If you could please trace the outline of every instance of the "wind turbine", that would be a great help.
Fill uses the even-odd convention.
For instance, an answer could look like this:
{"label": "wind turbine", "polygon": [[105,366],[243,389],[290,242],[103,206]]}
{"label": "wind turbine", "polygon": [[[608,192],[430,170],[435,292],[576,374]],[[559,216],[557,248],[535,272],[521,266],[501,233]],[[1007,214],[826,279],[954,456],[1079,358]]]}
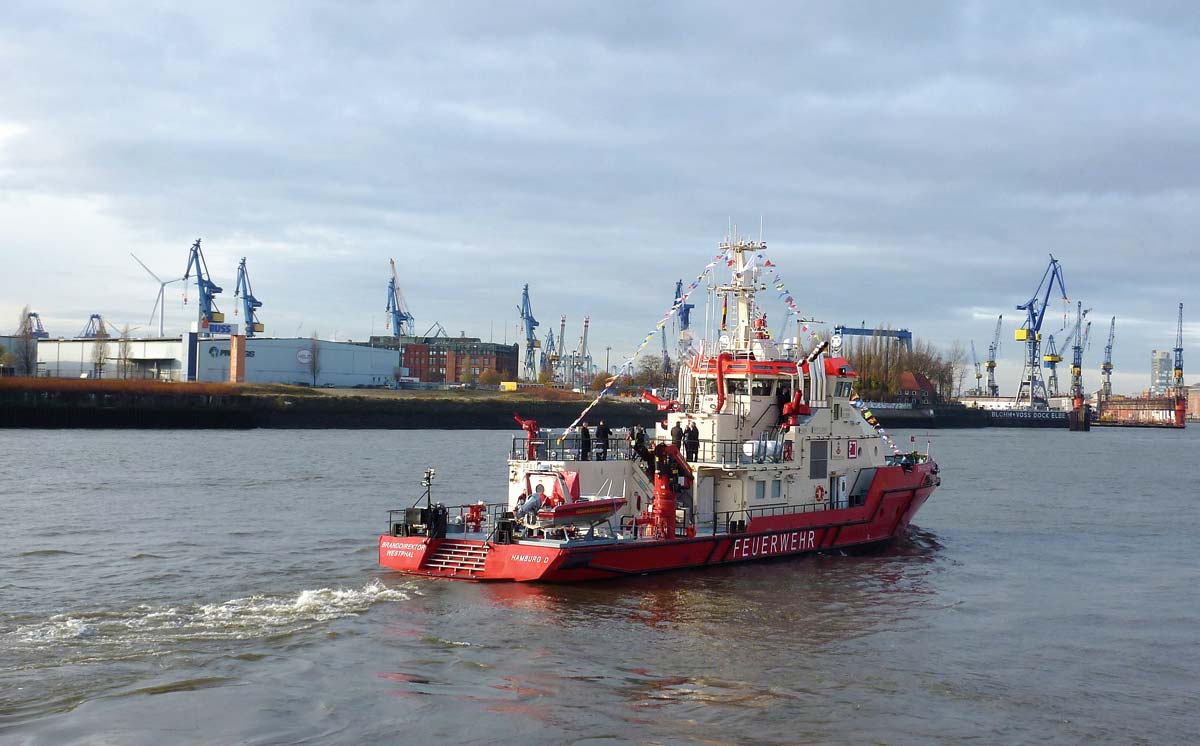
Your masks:
{"label": "wind turbine", "polygon": [[140,266],[160,285],[155,304],[148,322],[152,325],[155,312],[158,312],[160,318],[159,333],[160,338],[164,336],[164,319],[165,305],[164,301],[165,287],[170,284],[183,281],[183,277],[164,281],[153,272],[139,259],[131,253],[131,255]]}

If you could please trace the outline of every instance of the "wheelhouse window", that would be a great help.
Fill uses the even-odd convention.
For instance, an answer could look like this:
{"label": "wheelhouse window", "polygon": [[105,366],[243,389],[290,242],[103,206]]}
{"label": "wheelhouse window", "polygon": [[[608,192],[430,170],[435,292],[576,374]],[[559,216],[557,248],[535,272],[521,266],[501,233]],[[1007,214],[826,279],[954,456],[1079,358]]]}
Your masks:
{"label": "wheelhouse window", "polygon": [[828,441],[824,440],[812,440],[810,443],[810,479],[826,479],[828,472]]}
{"label": "wheelhouse window", "polygon": [[751,382],[751,396],[761,397],[770,396],[774,382],[771,380],[755,380]]}
{"label": "wheelhouse window", "polygon": [[850,381],[840,381],[836,383],[835,392],[835,396],[841,398],[849,398],[852,393],[853,383]]}
{"label": "wheelhouse window", "polygon": [[747,392],[747,381],[744,379],[726,379],[726,393],[731,395],[746,394]]}

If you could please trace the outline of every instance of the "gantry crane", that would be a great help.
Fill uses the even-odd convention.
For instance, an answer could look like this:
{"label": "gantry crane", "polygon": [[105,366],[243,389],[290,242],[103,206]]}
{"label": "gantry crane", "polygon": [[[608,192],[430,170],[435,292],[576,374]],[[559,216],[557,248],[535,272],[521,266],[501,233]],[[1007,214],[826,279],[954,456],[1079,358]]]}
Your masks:
{"label": "gantry crane", "polygon": [[524,324],[526,345],[526,350],[524,364],[524,378],[528,381],[536,381],[538,373],[536,350],[540,348],[540,342],[536,337],[535,330],[539,323],[532,314],[529,296],[529,285],[525,284],[522,295],[522,301],[518,311]]}
{"label": "gantry crane", "polygon": [[251,338],[265,330],[264,325],[258,321],[257,310],[263,305],[253,294],[246,266],[246,259],[244,256],[239,263],[235,298],[240,298],[242,303],[246,337]]}
{"label": "gantry crane", "polygon": [[1174,348],[1174,361],[1172,382],[1172,386],[1176,397],[1182,397],[1186,396],[1183,379],[1183,336],[1182,332],[1183,320],[1183,304],[1181,301],[1178,308],[1178,314],[1176,344]]}
{"label": "gantry crane", "polygon": [[44,328],[38,313],[32,311],[27,313],[24,319],[21,328],[17,330],[17,336],[34,339],[45,339],[49,337],[48,333]]}
{"label": "gantry crane", "polygon": [[988,355],[985,365],[987,373],[987,381],[986,388],[988,397],[999,397],[999,389],[995,377],[996,359],[1000,350],[1001,340],[1001,331],[1003,315],[998,316],[993,338],[988,350]]}
{"label": "gantry crane", "polygon": [[1115,316],[1113,316],[1110,325],[1110,329],[1104,353],[1104,359],[1101,368],[1102,376],[1101,399],[1106,400],[1110,398],[1112,394],[1111,381],[1111,374],[1113,369],[1112,358],[1112,352],[1115,336]]}
{"label": "gantry crane", "polygon": [[100,314],[91,314],[85,327],[77,337],[79,339],[106,339],[113,336],[107,326],[104,320]]}
{"label": "gantry crane", "polygon": [[1044,408],[1047,402],[1046,389],[1041,370],[1039,355],[1041,344],[1041,329],[1050,296],[1056,282],[1064,302],[1067,298],[1061,264],[1051,254],[1049,263],[1037,288],[1030,299],[1016,308],[1027,312],[1025,323],[1014,332],[1014,339],[1026,344],[1022,375],[1015,403],[1019,408],[1022,404],[1029,409]]}
{"label": "gantry crane", "polygon": [[[196,278],[199,298],[198,307],[198,315],[199,327],[202,332],[209,323],[224,323],[224,314],[220,312],[215,303],[215,296],[222,292],[222,288],[211,281],[204,256],[201,247],[201,241],[199,237],[191,247],[187,267],[182,278],[186,283],[194,271]],[[186,305],[186,284],[184,301]]]}
{"label": "gantry crane", "polygon": [[415,336],[415,317],[410,313],[401,290],[395,265],[394,259],[390,259],[391,276],[388,283],[388,294],[386,312],[390,315],[392,336],[396,337],[407,336]]}
{"label": "gantry crane", "polygon": [[973,340],[971,340],[971,356],[974,369],[975,386],[967,395],[974,396],[981,396],[983,392],[982,388],[983,384],[982,380],[983,376],[977,356],[975,345]]}

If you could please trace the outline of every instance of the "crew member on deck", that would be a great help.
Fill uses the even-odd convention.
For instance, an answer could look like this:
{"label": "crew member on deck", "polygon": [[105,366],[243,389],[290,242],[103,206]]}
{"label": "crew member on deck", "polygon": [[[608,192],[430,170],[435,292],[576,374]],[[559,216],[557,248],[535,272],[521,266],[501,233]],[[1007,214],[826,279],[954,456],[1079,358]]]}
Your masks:
{"label": "crew member on deck", "polygon": [[591,435],[589,430],[586,421],[581,423],[580,430],[580,460],[586,461],[590,460],[591,442]]}
{"label": "crew member on deck", "polygon": [[597,460],[603,461],[607,459],[611,430],[602,419],[596,429],[597,455]]}

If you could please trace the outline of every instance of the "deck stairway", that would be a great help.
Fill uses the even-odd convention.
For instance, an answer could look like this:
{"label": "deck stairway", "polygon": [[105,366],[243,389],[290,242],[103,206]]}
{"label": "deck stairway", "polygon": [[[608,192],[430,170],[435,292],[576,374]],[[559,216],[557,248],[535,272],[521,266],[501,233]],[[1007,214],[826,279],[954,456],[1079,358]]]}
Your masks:
{"label": "deck stairway", "polygon": [[434,574],[461,577],[477,577],[483,574],[486,559],[489,547],[486,543],[471,542],[452,540],[442,540],[435,550],[427,555],[422,565],[422,569],[429,570]]}

